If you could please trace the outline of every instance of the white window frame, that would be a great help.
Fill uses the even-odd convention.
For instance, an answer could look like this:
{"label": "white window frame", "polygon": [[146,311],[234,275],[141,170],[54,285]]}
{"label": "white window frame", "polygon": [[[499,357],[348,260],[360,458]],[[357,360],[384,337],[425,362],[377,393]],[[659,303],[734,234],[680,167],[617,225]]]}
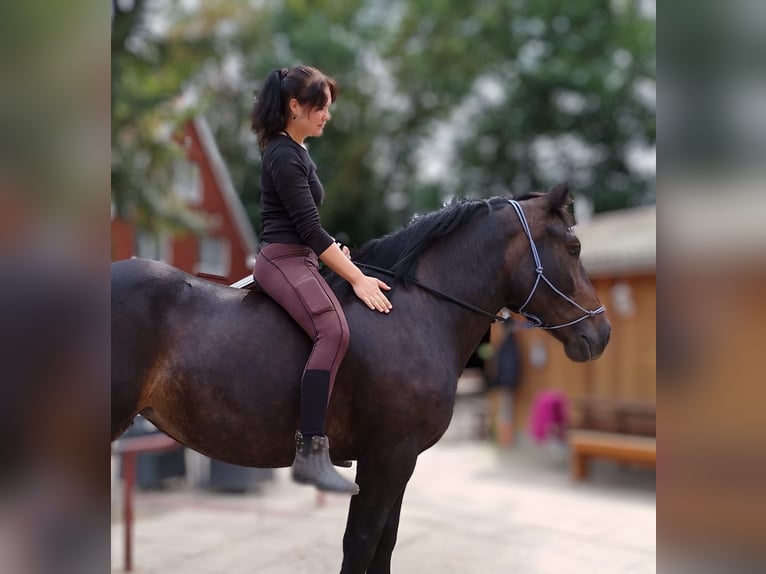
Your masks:
{"label": "white window frame", "polygon": [[[157,233],[140,228],[136,229],[134,250],[135,256],[139,258],[150,259],[172,263],[172,246],[170,238],[167,234],[162,232]],[[149,249],[144,248],[149,247]]]}
{"label": "white window frame", "polygon": [[[224,277],[228,277],[231,272],[231,245],[229,240],[225,237],[208,236],[198,238],[198,251],[197,262],[195,266],[195,273],[204,273]],[[206,261],[203,260],[203,246],[207,242],[214,242],[218,247],[218,262]]]}
{"label": "white window frame", "polygon": [[188,205],[198,205],[202,203],[203,199],[203,186],[201,170],[199,165],[195,162],[187,160],[177,160],[173,166],[173,176],[172,185],[174,194]]}

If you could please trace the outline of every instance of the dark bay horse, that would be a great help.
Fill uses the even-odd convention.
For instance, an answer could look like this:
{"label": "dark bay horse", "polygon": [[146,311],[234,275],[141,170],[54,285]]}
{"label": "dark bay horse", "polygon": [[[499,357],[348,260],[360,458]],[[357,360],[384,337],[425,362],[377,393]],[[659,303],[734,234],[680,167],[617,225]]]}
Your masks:
{"label": "dark bay horse", "polygon": [[[579,243],[571,228],[573,222],[566,208],[571,199],[565,185],[544,194],[530,194],[516,202],[506,197],[458,202],[417,218],[402,230],[363,245],[353,256],[356,262],[392,270],[398,278],[379,276],[394,286],[390,294],[394,308],[388,316],[371,311],[355,298],[349,285],[328,271],[328,279],[345,308],[352,338],[330,401],[327,427],[333,458],[358,460],[356,479],[361,491],[351,499],[343,546],[342,574],[389,573],[403,495],[419,454],[436,443],[451,423],[458,376],[492,321],[468,305],[494,313],[505,306],[527,314],[561,341],[570,360],[585,361],[600,357],[609,339],[610,325],[579,260]],[[199,279],[157,262],[133,259],[112,265],[112,440],[119,436],[138,412],[175,439],[208,456],[244,466],[279,467],[291,465],[294,453],[294,433],[299,421],[299,381],[312,343],[279,306],[256,290],[235,289]],[[416,281],[449,294],[464,306],[438,297],[412,283]]]}

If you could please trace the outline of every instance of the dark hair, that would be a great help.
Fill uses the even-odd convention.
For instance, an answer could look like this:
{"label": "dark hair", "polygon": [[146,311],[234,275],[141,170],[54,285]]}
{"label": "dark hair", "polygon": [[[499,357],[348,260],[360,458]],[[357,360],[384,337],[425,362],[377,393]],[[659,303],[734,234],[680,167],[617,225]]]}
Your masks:
{"label": "dark hair", "polygon": [[257,135],[260,148],[263,149],[274,135],[285,129],[290,100],[294,98],[302,105],[315,109],[324,107],[328,103],[326,100],[325,87],[330,88],[331,102],[335,101],[338,88],[335,80],[315,68],[308,66],[296,66],[291,68],[277,69],[268,74],[260,92],[256,92],[256,99],[252,113],[252,129]]}

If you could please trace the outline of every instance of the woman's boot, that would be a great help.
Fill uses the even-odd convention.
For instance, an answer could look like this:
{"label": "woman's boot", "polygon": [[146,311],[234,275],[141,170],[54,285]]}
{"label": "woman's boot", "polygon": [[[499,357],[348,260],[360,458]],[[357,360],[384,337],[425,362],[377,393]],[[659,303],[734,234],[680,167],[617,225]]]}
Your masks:
{"label": "woman's boot", "polygon": [[292,476],[295,481],[302,484],[310,484],[323,491],[346,493],[353,495],[358,494],[359,488],[357,484],[341,476],[334,468],[329,456],[329,441],[326,435],[314,435],[305,441],[302,434],[299,430],[296,434],[296,453],[292,468]]}

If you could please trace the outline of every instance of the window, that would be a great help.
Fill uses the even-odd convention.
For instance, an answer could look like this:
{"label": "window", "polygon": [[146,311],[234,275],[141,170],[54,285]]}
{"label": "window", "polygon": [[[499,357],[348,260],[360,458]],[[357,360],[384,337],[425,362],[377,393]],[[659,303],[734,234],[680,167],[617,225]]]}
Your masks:
{"label": "window", "polygon": [[199,239],[199,260],[196,267],[196,272],[206,273],[226,277],[230,274],[230,249],[229,242],[223,238],[206,237]]}
{"label": "window", "polygon": [[195,163],[183,160],[180,160],[174,163],[173,172],[173,190],[176,195],[190,205],[196,205],[201,203],[203,198],[202,185],[199,166]]}
{"label": "window", "polygon": [[170,250],[170,244],[166,237],[162,234],[139,229],[136,233],[135,255],[139,258],[151,259],[161,261],[170,262],[171,255]]}

